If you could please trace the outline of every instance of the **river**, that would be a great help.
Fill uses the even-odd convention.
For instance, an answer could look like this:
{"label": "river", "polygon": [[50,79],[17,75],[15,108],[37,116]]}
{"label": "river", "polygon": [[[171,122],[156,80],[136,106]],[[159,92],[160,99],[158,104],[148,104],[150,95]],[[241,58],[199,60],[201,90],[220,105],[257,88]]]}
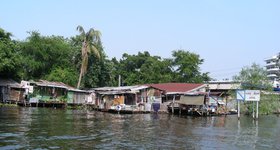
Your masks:
{"label": "river", "polygon": [[216,117],[184,117],[174,116],[167,114],[141,114],[123,115],[84,110],[74,110],[46,108],[12,107],[0,107],[0,149],[96,149],[190,149],[276,149],[280,149],[280,117],[275,115],[259,116],[259,121],[255,121],[250,117],[242,115],[240,121],[237,120],[237,116],[233,115]]}

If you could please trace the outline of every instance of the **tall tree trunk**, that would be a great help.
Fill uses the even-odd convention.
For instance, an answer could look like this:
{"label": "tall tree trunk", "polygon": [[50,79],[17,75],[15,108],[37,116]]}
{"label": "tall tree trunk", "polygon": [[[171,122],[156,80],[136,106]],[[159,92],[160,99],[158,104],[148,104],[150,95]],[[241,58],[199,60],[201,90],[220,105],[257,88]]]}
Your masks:
{"label": "tall tree trunk", "polygon": [[85,66],[84,61],[85,58],[83,57],[89,57],[84,55],[87,53],[86,48],[86,42],[84,39],[82,46],[82,54],[81,52],[82,56],[82,59],[80,73],[78,82],[77,87],[77,89],[79,89],[82,77],[83,76],[85,72],[84,71],[84,66],[85,68],[84,64]]}
{"label": "tall tree trunk", "polygon": [[77,87],[77,89],[79,89],[81,81],[83,74],[83,62],[81,65],[81,68],[78,82]]}

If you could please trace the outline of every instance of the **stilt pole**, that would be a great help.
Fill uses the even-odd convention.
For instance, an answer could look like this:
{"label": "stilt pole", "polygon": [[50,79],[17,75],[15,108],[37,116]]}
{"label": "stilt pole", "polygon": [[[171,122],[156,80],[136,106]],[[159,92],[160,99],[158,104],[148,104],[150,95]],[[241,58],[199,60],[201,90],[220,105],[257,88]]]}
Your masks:
{"label": "stilt pole", "polygon": [[254,120],[255,118],[255,113],[254,106],[255,108],[255,103],[254,100],[252,106],[253,104],[253,114],[252,115]]}
{"label": "stilt pole", "polygon": [[259,107],[258,109],[259,102],[257,100],[256,109],[256,119],[258,119],[258,111]]}
{"label": "stilt pole", "polygon": [[172,114],[174,114],[174,108],[175,98],[175,94],[173,97],[172,110]]}
{"label": "stilt pole", "polygon": [[236,100],[238,101],[238,121],[240,118],[240,100]]}

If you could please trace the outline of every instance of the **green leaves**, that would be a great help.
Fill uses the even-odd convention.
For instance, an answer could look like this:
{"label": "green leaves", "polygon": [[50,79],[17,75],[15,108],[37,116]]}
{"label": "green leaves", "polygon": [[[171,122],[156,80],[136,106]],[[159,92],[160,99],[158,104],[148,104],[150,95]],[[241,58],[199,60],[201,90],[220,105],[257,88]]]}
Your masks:
{"label": "green leaves", "polygon": [[173,62],[173,69],[175,72],[174,76],[176,80],[176,81],[180,82],[199,83],[204,82],[202,81],[208,80],[210,79],[207,74],[201,74],[199,64],[200,66],[203,62],[203,59],[200,59],[199,55],[192,53],[188,51],[181,50],[177,50],[172,52],[172,56],[174,57]]}
{"label": "green leaves", "polygon": [[126,85],[145,84],[149,83],[184,82],[189,82],[200,83],[206,80],[209,80],[208,73],[201,74],[199,70],[199,65],[202,64],[203,60],[199,58],[199,55],[186,51],[180,50],[178,51],[173,51],[173,58],[169,59],[163,59],[158,56],[152,56],[146,51],[142,53],[140,52],[136,55],[130,55],[125,53],[120,61],[116,63],[116,59],[113,60],[116,68],[115,73],[115,78],[116,80],[118,75],[122,75],[123,81]]}
{"label": "green leaves", "polygon": [[58,36],[42,36],[37,32],[31,32],[29,37],[28,37],[26,42],[21,42],[21,47],[20,45],[24,66],[23,64],[25,74],[24,78],[31,79],[40,79],[46,76],[51,73],[52,70],[58,67],[67,68],[67,67],[72,68],[73,64],[72,65],[71,59],[73,56],[73,52],[74,50],[67,41],[67,40],[62,37]]}
{"label": "green leaves", "polygon": [[96,47],[96,45],[101,44],[100,38],[101,34],[99,31],[95,30],[92,27],[86,34],[82,26],[78,26],[77,29],[80,33],[80,36],[82,40],[81,54],[82,62],[80,68],[80,73],[78,82],[77,87],[78,88],[79,88],[83,77],[87,71],[88,65],[88,61],[89,53],[92,52],[98,57],[96,58],[100,58],[100,55],[98,50]]}
{"label": "green leaves", "polygon": [[18,68],[20,68],[21,64],[22,64],[20,55],[18,49],[18,43],[10,39],[11,34],[6,32],[2,29],[0,27],[0,76],[5,77],[9,77],[17,79],[20,78]]}
{"label": "green leaves", "polygon": [[242,83],[242,88],[244,89],[248,89],[255,90],[253,89],[259,90],[266,89],[264,90],[272,89],[272,86],[269,81],[267,77],[266,71],[259,65],[258,65],[254,63],[249,67],[245,67],[240,71],[239,75],[233,77],[233,79],[237,81]]}
{"label": "green leaves", "polygon": [[[238,81],[236,82],[241,82],[241,87],[242,89],[255,90],[263,90],[267,91],[261,94],[261,98],[259,106],[259,114],[270,114],[277,111],[278,110],[280,106],[279,95],[273,92],[272,89],[272,85],[269,81],[267,77],[266,71],[259,65],[258,65],[254,63],[251,66],[243,67],[238,76],[234,76],[234,80]],[[252,113],[252,102],[245,102],[245,104],[249,113]]]}
{"label": "green leaves", "polygon": [[66,83],[69,85],[74,86],[76,85],[78,78],[77,80],[78,73],[75,69],[71,68],[64,68],[59,67],[52,69],[53,70],[49,73],[51,74],[46,75],[45,79],[50,81],[54,81]]}
{"label": "green leaves", "polygon": [[164,59],[158,56],[152,56],[148,51],[140,52],[136,55],[124,54],[120,60],[114,58],[111,60],[107,59],[100,38],[101,34],[98,30],[90,29],[87,33],[81,26],[76,27],[80,34],[69,39],[59,36],[42,36],[38,31],[31,31],[25,41],[12,41],[10,37],[12,35],[0,28],[0,77],[4,76],[26,80],[34,80],[43,79],[62,82],[74,86],[78,81],[79,70],[83,78],[80,82],[81,87],[86,88],[105,86],[117,86],[119,74],[122,76],[123,85],[131,85],[152,83],[181,82],[201,82],[205,80],[209,80],[208,73],[201,73],[199,66],[204,62],[197,54],[182,50],[172,51],[172,58]]}

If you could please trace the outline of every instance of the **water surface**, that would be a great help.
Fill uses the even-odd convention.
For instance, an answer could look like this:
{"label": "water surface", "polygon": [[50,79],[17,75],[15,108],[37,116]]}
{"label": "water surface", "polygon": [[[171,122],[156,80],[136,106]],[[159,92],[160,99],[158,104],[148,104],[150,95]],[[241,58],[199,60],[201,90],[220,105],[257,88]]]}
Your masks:
{"label": "water surface", "polygon": [[238,121],[236,116],[218,117],[181,117],[164,114],[142,114],[124,115],[112,114],[94,111],[80,110],[55,109],[49,108],[1,107],[0,110],[0,149],[216,149],[280,149],[280,117],[274,116],[260,116],[258,121],[254,121],[251,117],[244,116]]}

